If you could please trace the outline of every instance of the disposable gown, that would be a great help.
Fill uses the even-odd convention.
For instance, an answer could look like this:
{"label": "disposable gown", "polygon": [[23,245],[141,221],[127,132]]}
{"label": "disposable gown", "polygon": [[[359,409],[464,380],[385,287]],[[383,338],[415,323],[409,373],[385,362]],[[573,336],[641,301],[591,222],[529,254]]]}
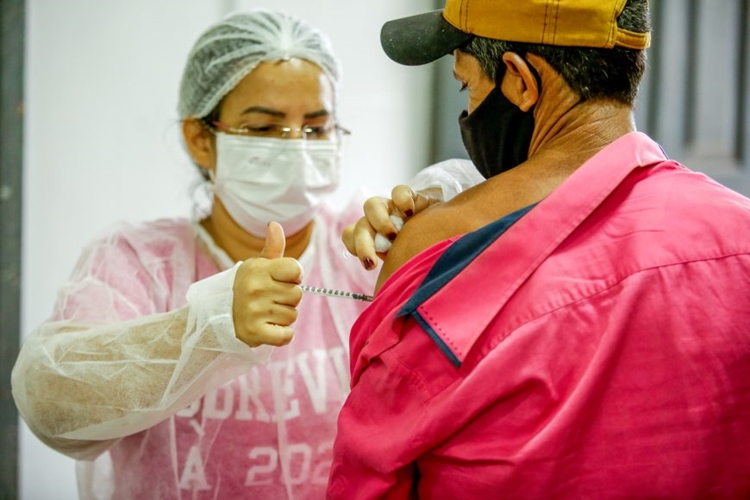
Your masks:
{"label": "disposable gown", "polygon": [[[78,460],[77,471],[80,497],[86,499],[324,498],[338,414],[349,389],[348,332],[366,302],[308,294],[303,297],[292,343],[282,348],[251,348],[235,338],[232,319],[232,286],[237,266],[196,222],[185,219],[164,219],[136,225],[122,224],[86,247],[68,283],[60,290],[53,316],[26,338],[12,375],[13,393],[18,409],[32,431],[47,445]],[[340,214],[325,206],[318,215],[310,245],[301,257],[305,284],[370,293],[378,273],[364,271],[357,258],[346,255],[340,236],[343,228],[362,215],[363,193]],[[424,170],[410,184],[416,189],[440,184],[447,198],[482,179],[469,162],[447,161]]]}

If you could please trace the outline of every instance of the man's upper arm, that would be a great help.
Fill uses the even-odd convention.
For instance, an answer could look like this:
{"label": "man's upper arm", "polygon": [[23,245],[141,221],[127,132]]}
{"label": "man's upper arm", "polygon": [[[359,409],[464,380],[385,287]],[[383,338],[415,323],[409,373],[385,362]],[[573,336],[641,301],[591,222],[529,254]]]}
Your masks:
{"label": "man's upper arm", "polygon": [[465,229],[455,222],[460,213],[452,208],[449,203],[438,203],[417,214],[407,221],[399,233],[386,257],[376,285],[376,291],[380,289],[383,283],[394,273],[413,257],[438,242],[463,233]]}

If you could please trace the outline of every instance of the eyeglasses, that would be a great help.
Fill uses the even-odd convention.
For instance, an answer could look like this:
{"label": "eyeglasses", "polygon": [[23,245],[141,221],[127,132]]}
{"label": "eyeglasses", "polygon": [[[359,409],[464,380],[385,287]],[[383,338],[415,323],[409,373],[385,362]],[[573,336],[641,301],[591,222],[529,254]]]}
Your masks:
{"label": "eyeglasses", "polygon": [[323,140],[351,135],[350,131],[342,127],[332,123],[328,123],[320,125],[310,125],[299,128],[273,123],[265,123],[244,125],[237,128],[231,127],[218,121],[211,121],[201,120],[204,126],[212,132],[219,131],[233,135],[286,139],[293,138],[299,133],[299,138],[307,140]]}

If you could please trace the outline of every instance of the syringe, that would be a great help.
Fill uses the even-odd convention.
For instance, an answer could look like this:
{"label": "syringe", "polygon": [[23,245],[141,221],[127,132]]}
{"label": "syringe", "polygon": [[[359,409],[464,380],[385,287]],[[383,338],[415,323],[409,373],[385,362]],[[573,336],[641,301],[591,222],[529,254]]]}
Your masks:
{"label": "syringe", "polygon": [[372,302],[373,296],[369,295],[340,290],[322,288],[305,285],[300,285],[300,286],[304,292],[324,295],[332,297],[345,298],[368,302]]}

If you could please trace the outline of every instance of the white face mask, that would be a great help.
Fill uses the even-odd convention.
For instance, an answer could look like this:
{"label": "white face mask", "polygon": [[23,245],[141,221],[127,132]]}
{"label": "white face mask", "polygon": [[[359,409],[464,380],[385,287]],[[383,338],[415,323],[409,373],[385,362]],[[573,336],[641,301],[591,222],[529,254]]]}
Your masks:
{"label": "white face mask", "polygon": [[287,236],[298,232],[313,220],[324,197],[338,187],[340,176],[340,143],[335,140],[315,140],[260,138],[225,134],[216,132],[217,162],[213,190],[234,220],[247,231],[257,236],[265,236],[268,222],[275,221],[281,224]]}

